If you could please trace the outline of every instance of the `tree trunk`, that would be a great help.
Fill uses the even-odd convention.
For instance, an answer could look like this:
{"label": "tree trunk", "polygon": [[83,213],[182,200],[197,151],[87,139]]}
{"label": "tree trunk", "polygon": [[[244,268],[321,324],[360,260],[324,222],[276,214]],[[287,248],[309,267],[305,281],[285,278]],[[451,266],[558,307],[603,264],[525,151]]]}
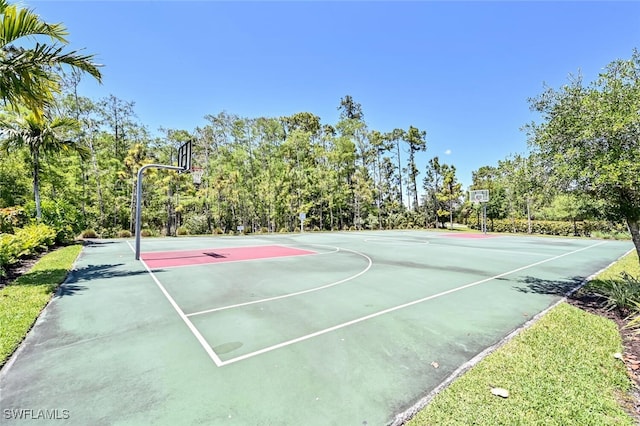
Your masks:
{"label": "tree trunk", "polygon": [[450,199],[449,205],[450,221],[450,230],[453,230],[453,218],[452,201],[454,200]]}
{"label": "tree trunk", "polygon": [[105,214],[104,211],[104,205],[102,193],[101,189],[99,169],[97,163],[96,154],[94,148],[92,139],[88,139],[88,143],[91,153],[91,159],[93,171],[96,181],[96,185],[98,201],[99,208],[100,214],[100,226],[105,226],[104,219]]}
{"label": "tree trunk", "polygon": [[640,259],[640,221],[627,218],[627,222],[629,230],[631,234],[632,240],[636,249],[636,251]]}
{"label": "tree trunk", "polygon": [[398,180],[399,187],[400,203],[400,207],[402,210],[403,206],[403,197],[402,182],[402,178],[401,159],[399,141],[396,141],[397,148],[398,166],[398,170],[399,182]]}
{"label": "tree trunk", "polygon": [[37,152],[33,152],[33,184],[34,198],[36,210],[36,219],[40,222],[42,218],[41,205],[40,195],[39,174],[39,157]]}

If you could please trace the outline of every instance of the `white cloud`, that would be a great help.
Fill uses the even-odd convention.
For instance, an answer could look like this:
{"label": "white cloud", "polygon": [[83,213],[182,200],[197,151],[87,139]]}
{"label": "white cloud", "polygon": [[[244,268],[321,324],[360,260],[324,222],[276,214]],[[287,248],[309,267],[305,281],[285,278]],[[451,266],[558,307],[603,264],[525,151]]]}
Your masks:
{"label": "white cloud", "polygon": [[450,155],[452,153],[451,149],[446,149],[448,150],[444,151],[445,156],[446,155]]}

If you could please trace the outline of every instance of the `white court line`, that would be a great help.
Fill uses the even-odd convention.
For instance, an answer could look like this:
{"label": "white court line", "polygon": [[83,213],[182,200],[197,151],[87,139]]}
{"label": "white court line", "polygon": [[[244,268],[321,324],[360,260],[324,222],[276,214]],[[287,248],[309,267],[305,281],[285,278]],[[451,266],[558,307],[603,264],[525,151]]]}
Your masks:
{"label": "white court line", "polygon": [[[144,261],[141,258],[140,261],[167,299],[187,326],[212,360],[218,367],[222,366],[222,362],[210,345],[209,345],[201,334],[193,324],[187,317],[175,301],[160,282],[155,275]],[[133,252],[135,253],[134,249],[127,240],[127,243]]]}
{"label": "white court line", "polygon": [[363,239],[364,242],[383,243],[389,246],[404,246],[411,245],[409,246],[417,245],[421,245],[430,244],[430,241],[414,241],[398,238],[389,238],[386,237],[382,238],[367,238]]}
{"label": "white court line", "polygon": [[272,346],[231,359],[222,362],[220,366],[224,366],[281,348],[319,336],[337,330],[405,308],[430,300],[456,292],[499,278],[545,263],[573,254],[601,245],[607,243],[604,241],[589,246],[556,256],[496,275],[492,277],[477,281],[436,294],[426,297],[394,307],[383,310],[366,316],[328,328],[303,336],[280,343]]}
{"label": "white court line", "polygon": [[[344,251],[352,252],[365,258],[368,260],[368,264],[365,269],[356,274],[341,280],[328,284],[322,286],[300,291],[258,300],[231,305],[195,312],[185,315],[188,317],[204,314],[240,307],[261,303],[282,299],[309,293],[332,287],[354,279],[368,271],[372,265],[372,260],[367,256],[359,252],[347,249],[341,249]],[[308,245],[331,247],[331,246],[312,244]],[[335,247],[336,251],[327,253],[332,253],[340,251],[340,248]]]}

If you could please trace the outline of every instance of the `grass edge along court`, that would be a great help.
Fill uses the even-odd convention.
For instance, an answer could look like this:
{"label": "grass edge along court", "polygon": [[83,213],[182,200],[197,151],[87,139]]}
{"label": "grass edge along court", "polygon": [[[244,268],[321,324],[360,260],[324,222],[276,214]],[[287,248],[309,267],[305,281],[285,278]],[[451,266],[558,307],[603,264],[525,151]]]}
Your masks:
{"label": "grass edge along court", "polygon": [[[636,422],[623,407],[633,405],[630,392],[632,385],[626,373],[624,364],[612,355],[622,350],[622,339],[616,324],[611,320],[584,311],[562,301],[540,315],[529,327],[525,326],[504,344],[480,359],[476,364],[454,378],[438,392],[433,392],[427,404],[406,422],[406,426],[433,425],[465,425],[528,424],[632,425]],[[624,271],[640,276],[636,251],[626,255],[595,276],[591,280],[616,278]],[[492,387],[506,388],[510,393],[505,400],[490,393]]]}
{"label": "grass edge along court", "polygon": [[[563,346],[562,345],[558,346],[544,346],[543,349],[547,351],[553,355],[556,351],[560,351],[560,354],[554,355],[557,357],[561,357],[567,355],[562,353]],[[455,419],[446,420],[441,423],[437,422],[433,423],[432,420],[428,420],[427,423],[422,423],[420,415],[414,420],[420,423],[411,423],[414,424],[456,424]],[[455,381],[454,384],[449,389],[442,393],[443,395],[451,389],[455,389],[454,385],[459,382],[463,382],[468,375],[471,375],[474,370],[473,368],[471,371],[466,374],[461,378]],[[541,404],[552,403],[552,401],[547,398],[543,398],[539,400],[535,396],[532,396],[534,403]],[[553,321],[553,317],[552,316],[555,311],[559,309],[563,309],[561,304],[559,307],[552,309],[550,313],[541,320],[540,323],[543,323],[543,321],[548,321],[545,319],[551,317]],[[477,419],[492,419],[485,424],[493,424],[500,423],[497,418],[493,417],[477,417]],[[503,401],[517,401],[516,397],[519,392],[512,387],[512,396],[508,399]],[[565,333],[569,333],[568,329],[564,328],[557,330],[551,330],[552,332],[556,332],[562,335]],[[569,380],[562,382],[564,387],[570,389],[574,387]],[[439,395],[427,409],[427,410],[432,409],[430,407],[436,407],[435,409],[437,410],[437,405]],[[526,424],[531,424],[536,422],[535,417],[530,417],[526,419]],[[536,386],[540,386],[540,383],[552,382],[552,380],[546,377],[547,380],[544,379],[540,382],[536,382]],[[507,387],[508,384],[495,383],[491,383],[492,386],[498,386]],[[490,401],[497,401],[499,402],[503,400],[489,394],[490,398],[494,398]],[[506,419],[514,419],[513,414],[506,414]],[[527,383],[524,381],[530,378],[527,374],[524,379],[520,379],[520,382]],[[583,387],[584,383],[579,381],[575,385],[579,387]],[[538,407],[535,411],[541,414],[545,412]],[[547,369],[546,373],[549,374],[549,373],[553,374],[555,370]],[[580,404],[576,403],[573,409],[580,409]],[[521,335],[523,336],[530,332],[530,330],[525,330]],[[502,348],[493,353],[495,354],[499,353],[505,349]],[[539,422],[545,422],[545,420],[548,420],[548,417],[544,418],[544,416]],[[516,410],[520,411],[522,407],[515,406]],[[611,357],[611,361],[613,361],[615,367],[615,362],[619,362]],[[532,328],[533,331],[539,325],[535,324]],[[545,369],[541,369],[540,374],[545,373]],[[594,345],[598,346],[600,342],[591,343]],[[596,424],[608,424],[600,421]],[[519,335],[514,341],[515,341],[521,338]],[[596,396],[599,400],[602,394]],[[458,412],[454,412],[456,416],[460,413]],[[556,338],[557,341],[561,341],[561,339]],[[463,422],[457,424],[465,424],[464,420]],[[517,352],[521,350],[521,348],[515,351]],[[492,355],[486,359],[491,359]],[[619,388],[624,389],[624,385]],[[485,393],[489,393],[487,388]],[[512,422],[506,421],[504,423],[510,423]],[[624,423],[616,423],[619,424],[626,424]],[[508,347],[509,344],[504,346]],[[583,381],[584,377],[581,376]],[[584,424],[590,424],[588,423],[581,423]],[[579,416],[575,418],[580,418]],[[501,366],[504,367],[504,364]],[[615,379],[613,382],[615,383]],[[73,263],[73,261],[70,262]],[[535,338],[534,341],[535,344]],[[597,391],[600,392],[600,390]]]}
{"label": "grass edge along court", "polygon": [[45,254],[35,264],[28,272],[0,290],[0,352],[0,367],[1,369],[23,340],[44,308],[49,303],[59,285],[63,282],[82,249],[82,245],[77,244],[64,247]]}

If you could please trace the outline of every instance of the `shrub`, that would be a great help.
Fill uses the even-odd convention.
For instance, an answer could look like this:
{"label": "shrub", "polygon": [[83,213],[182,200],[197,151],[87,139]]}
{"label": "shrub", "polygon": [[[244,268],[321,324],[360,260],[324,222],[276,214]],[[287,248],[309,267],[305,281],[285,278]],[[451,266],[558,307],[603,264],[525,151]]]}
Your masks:
{"label": "shrub", "polygon": [[[188,234],[197,235],[207,234],[209,231],[209,224],[207,215],[201,214],[191,214],[185,219],[183,226]],[[177,231],[179,235],[187,235],[185,234],[181,234]]]}
{"label": "shrub", "polygon": [[128,230],[121,230],[117,232],[117,236],[120,238],[128,238],[132,237],[132,233]]}
{"label": "shrub", "polygon": [[[56,243],[65,243],[73,240],[78,233],[82,231],[83,227],[83,220],[79,209],[61,198],[54,201],[46,200],[41,201],[42,223],[51,226],[56,232]],[[26,211],[31,217],[35,217],[35,203],[32,201],[26,205]]]}
{"label": "shrub", "polygon": [[[535,234],[565,236],[579,236],[601,238],[629,239],[629,235],[624,228],[622,224],[614,224],[604,221],[559,221],[531,220],[531,231]],[[488,230],[492,232],[528,233],[528,219],[488,219],[487,224]],[[472,229],[480,230],[480,224],[476,217],[469,217],[467,225]]]}
{"label": "shrub", "polygon": [[213,235],[219,235],[224,234],[224,232],[221,228],[217,227],[215,227],[212,232]]}
{"label": "shrub", "polygon": [[12,233],[14,230],[14,228],[21,227],[27,224],[28,218],[25,213],[24,208],[20,207],[9,207],[0,209],[0,233]]}
{"label": "shrub", "polygon": [[43,224],[33,224],[16,230],[15,234],[0,234],[0,275],[4,276],[6,272],[6,268],[14,264],[22,258],[30,256],[40,251],[44,251],[55,244],[56,234],[55,229]]}
{"label": "shrub", "polygon": [[140,235],[143,237],[150,237],[154,235],[152,231],[153,230],[147,229],[143,229],[140,231]]}
{"label": "shrub", "polygon": [[81,238],[98,238],[98,235],[95,230],[91,229],[85,229],[87,230],[83,230],[80,235]]}
{"label": "shrub", "polygon": [[179,235],[189,235],[189,232],[186,227],[178,227],[176,231],[176,234]]}
{"label": "shrub", "polygon": [[606,305],[609,310],[616,309],[624,315],[628,315],[630,311],[635,309],[635,302],[640,300],[640,279],[634,277],[626,272],[622,272],[619,279],[597,280],[592,281],[588,286],[588,290],[606,299]]}

